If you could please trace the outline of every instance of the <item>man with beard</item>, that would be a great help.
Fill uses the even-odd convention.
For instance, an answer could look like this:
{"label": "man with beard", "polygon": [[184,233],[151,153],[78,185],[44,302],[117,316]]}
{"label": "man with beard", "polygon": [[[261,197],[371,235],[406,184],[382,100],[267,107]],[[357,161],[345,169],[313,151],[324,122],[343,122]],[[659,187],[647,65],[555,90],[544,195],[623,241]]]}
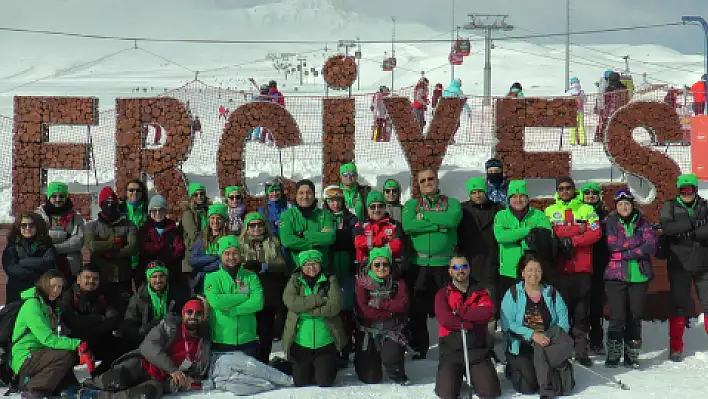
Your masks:
{"label": "man with beard", "polygon": [[206,317],[204,303],[199,299],[191,299],[183,306],[181,319],[171,316],[163,320],[159,325],[152,329],[138,350],[133,351],[118,359],[111,369],[85,383],[88,387],[81,390],[78,396],[83,399],[157,399],[163,395],[200,389],[202,380],[206,378],[211,361],[211,347],[208,324],[204,323]]}
{"label": "man with beard", "polygon": [[119,325],[121,321],[121,315],[117,308],[113,306],[110,296],[101,290],[99,269],[91,263],[83,264],[76,280],[76,284],[72,287],[66,289],[60,298],[59,304],[62,312],[62,319],[67,329],[66,335],[73,338],[77,338],[87,342],[97,361],[101,359],[101,364],[90,374],[97,375],[108,369],[111,363],[125,352],[123,345],[114,337],[113,332]]}
{"label": "man with beard", "polygon": [[85,220],[74,208],[72,203],[68,196],[68,187],[65,183],[53,182],[47,186],[47,200],[35,211],[46,221],[48,228],[48,233],[57,252],[57,268],[64,274],[68,281],[78,274],[83,262],[81,250],[84,244],[84,232]]}
{"label": "man with beard", "polygon": [[118,198],[111,187],[106,186],[99,192],[99,202],[100,212],[97,219],[87,223],[85,229],[84,244],[91,254],[91,262],[99,268],[102,281],[106,292],[116,292],[117,304],[119,311],[124,312],[132,295],[133,276],[132,261],[132,256],[138,252],[137,237],[137,228],[134,223],[127,219],[120,213]]}
{"label": "man with beard", "polygon": [[503,163],[500,159],[492,158],[485,163],[486,176],[488,192],[487,196],[490,201],[499,204],[507,204],[507,198],[508,180],[504,178],[503,167]]}

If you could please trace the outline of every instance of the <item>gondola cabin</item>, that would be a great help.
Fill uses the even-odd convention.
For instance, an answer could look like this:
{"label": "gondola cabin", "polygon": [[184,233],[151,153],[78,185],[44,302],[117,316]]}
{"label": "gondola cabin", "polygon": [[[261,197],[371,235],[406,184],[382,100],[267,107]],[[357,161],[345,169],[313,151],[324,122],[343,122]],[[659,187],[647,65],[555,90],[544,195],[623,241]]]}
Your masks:
{"label": "gondola cabin", "polygon": [[385,58],[382,64],[382,67],[384,71],[393,71],[393,70],[396,66],[396,58],[394,57],[388,57],[390,58]]}
{"label": "gondola cabin", "polygon": [[462,56],[457,54],[454,50],[451,50],[451,51],[449,55],[449,61],[451,65],[462,65],[463,63],[463,58]]}
{"label": "gondola cabin", "polygon": [[462,57],[470,55],[471,49],[471,45],[469,39],[463,38],[458,38],[454,43],[454,51],[458,56],[462,56]]}

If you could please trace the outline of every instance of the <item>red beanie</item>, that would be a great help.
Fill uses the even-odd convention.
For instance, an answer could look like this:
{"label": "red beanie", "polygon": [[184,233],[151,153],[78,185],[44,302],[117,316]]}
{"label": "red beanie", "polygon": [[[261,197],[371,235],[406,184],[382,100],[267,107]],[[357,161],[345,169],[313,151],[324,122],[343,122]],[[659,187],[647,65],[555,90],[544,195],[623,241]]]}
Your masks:
{"label": "red beanie", "polygon": [[198,299],[193,299],[186,302],[182,309],[182,315],[184,316],[185,313],[189,310],[191,310],[195,312],[201,312],[203,316],[205,312],[205,310],[204,305],[202,301]]}
{"label": "red beanie", "polygon": [[118,201],[118,198],[116,194],[113,189],[109,186],[104,186],[101,190],[98,197],[98,202],[99,206],[105,201],[108,199],[111,199],[116,202]]}

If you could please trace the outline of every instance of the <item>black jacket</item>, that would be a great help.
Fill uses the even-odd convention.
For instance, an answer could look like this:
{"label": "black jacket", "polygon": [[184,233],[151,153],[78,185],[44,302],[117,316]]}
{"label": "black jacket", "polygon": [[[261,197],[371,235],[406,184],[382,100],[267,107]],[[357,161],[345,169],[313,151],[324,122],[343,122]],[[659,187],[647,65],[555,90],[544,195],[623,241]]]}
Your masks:
{"label": "black jacket", "polygon": [[57,251],[51,244],[38,242],[33,247],[27,240],[17,235],[10,233],[7,238],[7,246],[3,252],[2,259],[3,269],[7,277],[5,301],[8,303],[20,300],[20,295],[23,291],[32,287],[42,274],[51,269],[56,268]]}
{"label": "black jacket", "polygon": [[488,201],[482,205],[476,205],[470,201],[462,202],[462,220],[457,229],[459,251],[466,256],[470,264],[470,272],[473,279],[481,282],[486,287],[496,282],[499,268],[499,246],[494,235],[494,218],[497,212],[504,209],[503,205]]}
{"label": "black jacket", "polygon": [[688,209],[681,204],[678,199],[667,201],[661,209],[659,219],[668,247],[668,255],[667,264],[669,269],[673,268],[691,271],[708,270],[708,202],[704,199],[697,196],[693,215],[690,215]]}
{"label": "black jacket", "polygon": [[122,316],[117,307],[113,306],[113,301],[110,296],[101,292],[100,289],[90,292],[83,292],[75,285],[65,291],[60,298],[59,305],[62,312],[62,319],[67,330],[67,335],[71,337],[78,338],[82,340],[92,341],[112,332],[117,329],[121,322]]}
{"label": "black jacket", "polygon": [[[121,336],[133,342],[140,342],[152,328],[159,324],[161,320],[154,318],[152,303],[148,292],[147,285],[143,284],[132,297],[125,314],[125,319],[119,331]],[[190,293],[186,291],[174,287],[170,287],[167,297],[167,314],[180,315],[182,307],[190,299]]]}
{"label": "black jacket", "polygon": [[593,245],[593,251],[592,255],[593,263],[593,275],[602,280],[603,280],[604,271],[609,261],[609,253],[607,245],[607,236],[605,220],[608,214],[607,210],[603,202],[599,202],[597,205],[593,206],[597,214],[601,224],[602,234],[602,238]]}

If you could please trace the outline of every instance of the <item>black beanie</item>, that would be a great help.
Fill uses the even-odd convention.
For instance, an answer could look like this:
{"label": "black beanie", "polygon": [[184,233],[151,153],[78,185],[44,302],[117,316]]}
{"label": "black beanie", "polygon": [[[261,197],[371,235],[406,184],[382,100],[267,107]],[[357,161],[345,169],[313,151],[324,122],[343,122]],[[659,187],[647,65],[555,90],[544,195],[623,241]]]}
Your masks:
{"label": "black beanie", "polygon": [[573,179],[569,176],[564,176],[557,179],[556,180],[556,187],[560,186],[561,184],[566,183],[570,184],[573,188],[575,188],[575,184]]}

